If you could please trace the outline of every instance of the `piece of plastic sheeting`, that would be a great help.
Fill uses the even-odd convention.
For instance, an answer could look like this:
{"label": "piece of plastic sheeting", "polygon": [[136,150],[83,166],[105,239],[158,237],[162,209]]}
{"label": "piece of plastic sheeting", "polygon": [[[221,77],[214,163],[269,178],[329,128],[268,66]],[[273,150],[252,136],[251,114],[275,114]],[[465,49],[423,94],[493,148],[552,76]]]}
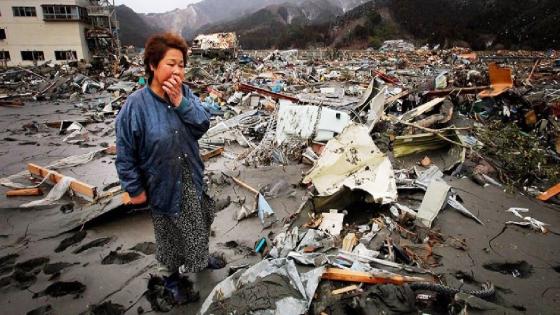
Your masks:
{"label": "piece of plastic sheeting", "polygon": [[308,301],[307,305],[309,306],[313,300],[314,295],[317,288],[321,280],[321,278],[325,270],[325,267],[320,267],[309,271],[305,273],[300,274],[300,277],[305,287],[306,294]]}
{"label": "piece of plastic sheeting", "polygon": [[427,190],[428,187],[431,182],[435,179],[442,179],[444,175],[438,167],[434,165],[433,165],[426,170],[419,171],[415,166],[415,170],[417,174],[417,178],[414,182],[415,185],[424,190]]}
{"label": "piece of plastic sheeting", "polygon": [[[53,187],[49,193],[46,197],[40,200],[33,201],[20,205],[20,207],[25,208],[44,206],[50,205],[61,199],[68,190],[74,178],[65,176],[63,176],[59,182],[55,185]],[[46,178],[50,178],[50,172],[46,177]]]}
{"label": "piece of plastic sheeting", "polygon": [[550,224],[548,224],[533,218],[529,216],[524,216],[520,213],[528,213],[530,209],[524,208],[518,208],[512,207],[505,211],[513,214],[519,218],[524,220],[520,222],[512,221],[507,221],[506,224],[510,224],[529,227],[540,232],[545,233],[549,230],[546,227]]}
{"label": "piece of plastic sheeting", "polygon": [[270,218],[274,217],[275,214],[271,207],[266,200],[262,194],[258,194],[258,216],[261,222],[264,226],[268,226],[272,224]]}
{"label": "piece of plastic sheeting", "polygon": [[368,249],[364,244],[360,243],[357,245],[356,245],[352,252],[353,253],[360,256],[372,258],[375,258],[379,256],[379,252],[377,251]]}
{"label": "piece of plastic sheeting", "polygon": [[273,242],[274,246],[269,253],[272,257],[277,258],[281,258],[286,257],[289,253],[295,249],[299,241],[299,230],[297,226],[290,231],[282,232],[275,237]]}
{"label": "piece of plastic sheeting", "polygon": [[322,253],[304,253],[292,251],[287,256],[287,258],[292,259],[297,262],[303,265],[313,266],[318,267],[325,265],[328,261],[328,259],[326,255]]}
{"label": "piece of plastic sheeting", "polygon": [[296,248],[296,251],[301,252],[304,248],[312,246],[317,248],[321,247],[323,252],[335,247],[335,241],[333,237],[327,233],[319,230],[312,229],[308,229]]}
{"label": "piece of plastic sheeting", "polygon": [[282,258],[270,260],[264,260],[243,271],[239,271],[225,279],[217,285],[207,297],[200,308],[199,314],[206,314],[211,304],[218,298],[226,298],[231,297],[236,290],[250,283],[255,282],[258,278],[263,278],[271,274],[277,274],[286,277],[290,280],[290,284],[300,293],[303,299],[299,299],[294,297],[286,297],[275,302],[276,309],[272,310],[260,310],[253,313],[256,314],[304,314],[307,310],[312,300],[324,269],[321,267],[302,274],[299,273],[293,261]]}

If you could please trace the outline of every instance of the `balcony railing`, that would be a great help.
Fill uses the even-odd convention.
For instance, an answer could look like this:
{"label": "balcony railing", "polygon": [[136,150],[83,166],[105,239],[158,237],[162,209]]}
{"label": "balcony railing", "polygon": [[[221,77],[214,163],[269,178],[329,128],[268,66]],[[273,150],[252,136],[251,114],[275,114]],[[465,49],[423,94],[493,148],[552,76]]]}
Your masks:
{"label": "balcony railing", "polygon": [[87,22],[88,14],[86,9],[78,6],[68,5],[42,5],[43,13],[43,21],[78,21]]}

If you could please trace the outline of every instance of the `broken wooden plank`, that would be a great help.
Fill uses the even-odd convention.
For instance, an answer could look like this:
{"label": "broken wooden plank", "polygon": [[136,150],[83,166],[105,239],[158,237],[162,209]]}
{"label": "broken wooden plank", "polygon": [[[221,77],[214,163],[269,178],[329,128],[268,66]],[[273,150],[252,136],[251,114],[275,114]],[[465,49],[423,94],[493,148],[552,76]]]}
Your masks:
{"label": "broken wooden plank", "polygon": [[536,198],[542,201],[546,201],[558,194],[560,193],[560,183],[558,183],[558,184],[552,187],[543,193]]}
{"label": "broken wooden plank", "polygon": [[439,104],[443,102],[446,98],[436,98],[415,108],[405,113],[401,116],[399,118],[400,121],[407,122],[424,113],[429,111]]}
{"label": "broken wooden plank", "polygon": [[409,90],[405,90],[395,95],[388,97],[385,101],[384,105],[389,105],[396,101],[398,101],[397,100],[409,95],[412,92]]}
{"label": "broken wooden plank", "polygon": [[[84,198],[89,201],[94,201],[97,197],[97,187],[82,182],[74,179],[70,185],[70,189],[76,194]],[[47,169],[32,163],[28,164],[28,171],[33,175],[41,178],[42,179],[48,176],[47,181],[53,184],[58,183],[65,176],[57,172]]]}
{"label": "broken wooden plank", "polygon": [[235,177],[228,175],[223,172],[221,173],[230,178],[236,183],[246,189],[250,191],[256,195],[260,195],[259,191]]}
{"label": "broken wooden plank", "polygon": [[27,189],[19,189],[7,191],[6,194],[7,197],[30,196],[40,196],[44,194],[40,188],[29,188]]}
{"label": "broken wooden plank", "polygon": [[213,157],[221,155],[224,151],[224,147],[220,147],[215,149],[201,154],[203,161],[207,161]]}
{"label": "broken wooden plank", "polygon": [[351,252],[354,247],[358,242],[358,238],[356,237],[355,233],[348,233],[344,238],[342,248],[343,250]]}
{"label": "broken wooden plank", "polygon": [[369,273],[365,272],[344,269],[334,268],[327,268],[323,274],[322,279],[338,281],[355,282],[359,283],[378,284],[392,284],[401,285],[405,283],[414,282],[426,282],[429,280],[419,277],[415,277],[403,276],[394,274],[385,276],[375,276]]}
{"label": "broken wooden plank", "polygon": [[346,287],[334,290],[330,293],[333,295],[337,295],[353,291],[358,289],[359,287],[356,285],[351,285]]}

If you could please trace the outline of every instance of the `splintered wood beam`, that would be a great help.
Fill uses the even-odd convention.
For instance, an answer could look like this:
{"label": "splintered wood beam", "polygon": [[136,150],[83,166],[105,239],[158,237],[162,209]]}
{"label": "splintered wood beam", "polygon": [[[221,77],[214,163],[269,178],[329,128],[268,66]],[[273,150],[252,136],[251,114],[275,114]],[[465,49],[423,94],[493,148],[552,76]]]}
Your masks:
{"label": "splintered wood beam", "polygon": [[[80,196],[89,201],[95,201],[97,197],[97,187],[82,182],[74,179],[70,185],[70,189],[76,194]],[[28,171],[33,175],[43,179],[48,176],[47,181],[52,184],[58,183],[64,176],[58,172],[50,170],[32,163],[28,163]]]}
{"label": "splintered wood beam", "polygon": [[337,295],[353,291],[358,289],[359,287],[356,285],[351,285],[346,287],[334,290],[330,293],[333,295]]}
{"label": "splintered wood beam", "polygon": [[211,151],[206,152],[202,154],[201,155],[201,156],[204,161],[207,161],[213,157],[221,155],[224,151],[224,149],[222,146]]}
{"label": "splintered wood beam", "polygon": [[405,90],[398,94],[390,97],[386,99],[384,105],[387,105],[391,104],[399,99],[409,95],[412,92],[408,90]]}

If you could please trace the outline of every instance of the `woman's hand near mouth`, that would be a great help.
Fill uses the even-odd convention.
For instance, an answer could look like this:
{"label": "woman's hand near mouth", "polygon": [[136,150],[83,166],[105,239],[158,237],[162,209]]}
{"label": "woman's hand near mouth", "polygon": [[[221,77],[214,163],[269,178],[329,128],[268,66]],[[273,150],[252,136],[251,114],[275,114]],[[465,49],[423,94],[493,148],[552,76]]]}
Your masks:
{"label": "woman's hand near mouth", "polygon": [[173,106],[178,107],[181,102],[183,97],[182,88],[182,83],[178,75],[174,74],[167,80],[163,83],[162,88],[165,92],[169,98],[169,100]]}

